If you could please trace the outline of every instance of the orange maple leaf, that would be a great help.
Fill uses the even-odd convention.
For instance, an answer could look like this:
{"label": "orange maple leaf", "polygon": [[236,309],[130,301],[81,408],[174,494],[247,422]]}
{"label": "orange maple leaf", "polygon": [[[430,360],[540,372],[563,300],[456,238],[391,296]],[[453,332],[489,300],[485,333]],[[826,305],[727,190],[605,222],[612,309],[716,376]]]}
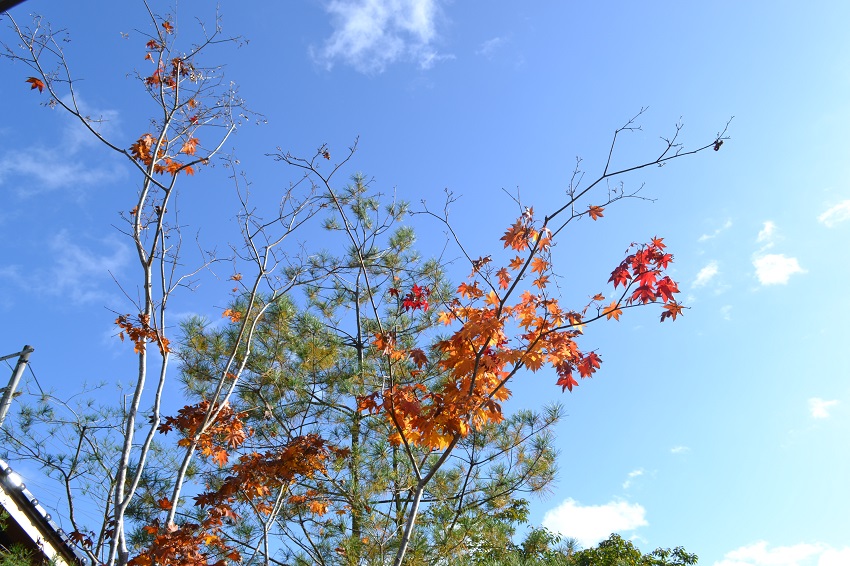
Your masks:
{"label": "orange maple leaf", "polygon": [[391,333],[377,333],[372,343],[375,348],[384,354],[391,355],[396,352],[395,347],[395,336]]}
{"label": "orange maple leaf", "polygon": [[176,175],[180,170],[183,166],[183,164],[175,160],[168,158],[165,161],[165,166],[164,170],[172,175]]}
{"label": "orange maple leaf", "polygon": [[212,457],[213,455],[213,461],[217,463],[220,468],[227,464],[228,460],[228,454],[226,450],[220,449],[213,451]]}
{"label": "orange maple leaf", "polygon": [[477,282],[473,282],[473,284],[469,285],[464,282],[459,285],[457,292],[461,297],[472,298],[478,298],[483,296],[483,292],[478,288]]}
{"label": "orange maple leaf", "polygon": [[199,141],[198,139],[193,137],[188,139],[181,148],[180,152],[189,155],[194,155]]}
{"label": "orange maple leaf", "polygon": [[45,87],[44,82],[39,79],[35,77],[30,77],[24,81],[31,84],[31,89],[38,89],[41,93]]}
{"label": "orange maple leaf", "polygon": [[532,272],[537,272],[542,274],[549,266],[548,262],[541,258],[535,257],[532,261]]}
{"label": "orange maple leaf", "polygon": [[497,272],[497,276],[499,281],[499,287],[502,289],[508,289],[511,279],[511,278],[506,268],[502,268]]}
{"label": "orange maple leaf", "polygon": [[173,26],[170,22],[166,21],[162,23],[162,26],[166,33],[170,34],[173,33],[174,26],[173,28]]}
{"label": "orange maple leaf", "polygon": [[595,206],[591,205],[593,206],[589,206],[588,213],[594,221],[603,216],[603,212],[604,208],[599,206]]}
{"label": "orange maple leaf", "polygon": [[661,322],[665,321],[667,318],[671,318],[675,321],[678,315],[683,315],[683,311],[684,307],[674,301],[666,304],[664,306],[665,311],[661,315]]}
{"label": "orange maple leaf", "polygon": [[492,305],[490,306],[498,307],[501,301],[500,297],[496,292],[491,290],[488,294],[485,300],[485,304]]}
{"label": "orange maple leaf", "polygon": [[605,314],[608,321],[612,318],[619,321],[619,318],[623,311],[618,307],[618,301],[615,300],[609,305],[605,309]]}
{"label": "orange maple leaf", "polygon": [[222,314],[223,317],[230,317],[231,321],[235,323],[240,321],[243,315],[240,311],[235,310],[231,309],[226,309]]}
{"label": "orange maple leaf", "polygon": [[505,242],[504,246],[505,248],[510,247],[515,250],[520,251],[527,249],[528,245],[527,238],[529,234],[527,228],[523,225],[522,220],[519,220],[507,230],[501,239]]}

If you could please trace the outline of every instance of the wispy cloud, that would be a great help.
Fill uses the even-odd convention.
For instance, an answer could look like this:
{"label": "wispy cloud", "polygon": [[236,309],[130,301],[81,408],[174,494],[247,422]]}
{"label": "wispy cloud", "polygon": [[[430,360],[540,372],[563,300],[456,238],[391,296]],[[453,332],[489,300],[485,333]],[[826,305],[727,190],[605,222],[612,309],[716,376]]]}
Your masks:
{"label": "wispy cloud", "polygon": [[704,242],[715,238],[725,231],[732,227],[732,222],[729,218],[721,227],[717,228],[714,232],[701,235],[698,239],[699,242]]}
{"label": "wispy cloud", "polygon": [[709,283],[719,272],[719,269],[717,261],[711,261],[698,272],[697,276],[692,285],[695,288],[702,287]]}
{"label": "wispy cloud", "polygon": [[5,151],[0,159],[0,185],[10,184],[14,178],[14,190],[19,196],[29,197],[61,189],[70,188],[75,190],[75,196],[82,196],[77,191],[82,187],[96,186],[116,177],[120,172],[114,168],[93,167],[63,150],[56,148],[34,146],[25,149]]}
{"label": "wispy cloud", "polygon": [[760,248],[754,255],[752,263],[755,268],[757,279],[761,285],[770,285],[787,284],[792,274],[807,273],[800,265],[797,258],[775,253],[769,254],[765,252],[774,247],[778,234],[778,229],[775,223],[771,221],[765,221],[756,239],[756,243],[762,244]]}
{"label": "wispy cloud", "polygon": [[[54,145],[37,144],[28,147],[8,149],[0,153],[0,186],[12,184],[15,193],[22,197],[29,197],[62,189],[70,192],[75,197],[84,197],[88,189],[123,176],[123,171],[116,161],[99,159],[90,156],[93,148],[97,148],[100,143],[76,118],[62,114],[61,134]],[[107,136],[114,133],[118,126],[118,112],[111,110],[100,110],[91,108],[78,98],[81,111],[93,117],[95,129]]]}
{"label": "wispy cloud", "polygon": [[61,297],[71,303],[78,304],[88,304],[94,302],[108,303],[111,293],[104,290],[104,284],[112,284],[111,274],[117,275],[129,262],[131,255],[129,247],[113,238],[98,242],[99,251],[94,251],[82,245],[79,238],[72,237],[67,231],[61,231],[49,240],[48,247],[49,255],[55,259],[49,267],[33,270],[26,270],[14,265],[7,266],[0,270],[0,278],[9,281],[23,291],[45,296]]}
{"label": "wispy cloud", "polygon": [[839,400],[826,400],[816,397],[808,399],[808,404],[811,417],[818,419],[825,419],[830,417],[830,409],[839,404]]}
{"label": "wispy cloud", "polygon": [[760,541],[726,553],[722,560],[714,563],[714,566],[844,566],[850,563],[850,547],[836,549],[824,544],[810,544],[804,543],[793,545],[768,548],[768,542]]}
{"label": "wispy cloud", "polygon": [[690,448],[686,446],[682,445],[678,445],[671,448],[670,451],[673,454],[684,454],[690,452]]}
{"label": "wispy cloud", "polygon": [[768,254],[757,257],[753,260],[753,264],[756,270],[756,276],[760,284],[767,285],[787,284],[792,274],[807,272],[801,267],[797,259],[792,257],[788,257],[783,254]]}
{"label": "wispy cloud", "polygon": [[424,69],[431,68],[437,61],[451,57],[439,54],[434,46],[437,37],[436,23],[441,11],[437,0],[331,0],[325,8],[331,17],[334,31],[321,48],[313,51],[313,58],[330,69],[338,60],[368,74],[380,73],[390,64],[400,61],[413,61]]}
{"label": "wispy cloud", "polygon": [[506,42],[505,38],[497,36],[487,40],[480,44],[474,54],[479,55],[490,58],[498,48]]}
{"label": "wispy cloud", "polygon": [[120,270],[128,263],[131,256],[129,247],[112,238],[101,243],[101,251],[93,251],[84,247],[74,240],[68,232],[62,231],[51,240],[50,247],[57,258],[52,269],[53,275],[50,289],[52,293],[69,297],[73,302],[82,303],[103,299],[102,283],[111,281],[111,274],[118,276]]}
{"label": "wispy cloud", "polygon": [[761,243],[769,247],[773,245],[773,241],[775,237],[777,232],[777,228],[774,222],[770,221],[764,221],[762,230],[758,234],[756,239],[757,243]]}
{"label": "wispy cloud", "polygon": [[732,319],[731,315],[732,307],[731,305],[725,305],[721,307],[720,312],[723,319],[727,321],[731,321]]}
{"label": "wispy cloud", "polygon": [[565,537],[575,538],[583,547],[589,547],[605,539],[613,532],[632,531],[640,527],[648,525],[645,517],[646,511],[641,505],[619,501],[612,501],[603,505],[595,505],[585,506],[568,497],[563,503],[547,512],[544,517],[542,523],[544,527]]}
{"label": "wispy cloud", "polygon": [[830,208],[820,215],[818,217],[818,221],[822,223],[829,228],[831,228],[840,223],[850,220],[850,198]]}
{"label": "wispy cloud", "polygon": [[630,472],[629,473],[626,480],[622,485],[622,489],[629,489],[632,484],[632,480],[643,475],[645,470],[641,469],[637,469]]}

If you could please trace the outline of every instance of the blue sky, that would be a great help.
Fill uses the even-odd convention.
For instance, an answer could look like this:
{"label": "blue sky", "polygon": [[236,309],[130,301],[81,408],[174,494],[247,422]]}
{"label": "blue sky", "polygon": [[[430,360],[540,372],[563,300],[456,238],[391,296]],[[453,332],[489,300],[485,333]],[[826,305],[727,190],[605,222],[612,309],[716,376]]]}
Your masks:
{"label": "blue sky", "polygon": [[[516,408],[560,398],[569,413],[557,432],[563,472],[549,497],[534,501],[532,520],[590,545],[616,530],[645,549],[681,545],[715,566],[831,566],[850,563],[850,444],[850,382],[846,322],[850,306],[844,283],[850,275],[850,65],[850,4],[843,2],[594,2],[505,2],[417,0],[319,0],[297,3],[221,2],[225,30],[250,40],[239,48],[217,51],[247,102],[268,123],[243,127],[231,142],[259,195],[275,196],[290,174],[265,156],[279,146],[304,155],[326,142],[335,156],[360,137],[352,167],[413,202],[442,203],[444,187],[463,197],[453,206],[454,224],[473,256],[489,254],[517,212],[503,188],[544,212],[561,204],[577,155],[590,178],[604,165],[612,132],[645,106],[641,130],[622,139],[614,163],[653,159],[678,120],[685,124],[680,138],[688,147],[707,142],[734,116],[723,149],[642,171],[623,180],[655,201],[622,201],[562,240],[555,254],[556,268],[569,279],[568,296],[580,300],[601,290],[628,243],[662,235],[676,259],[672,272],[690,309],[676,323],[659,325],[653,309],[634,312],[589,331],[583,348],[598,348],[604,362],[595,379],[562,396],[554,375],[531,375],[514,385]],[[32,367],[44,387],[68,388],[68,383],[119,379],[129,355],[114,336],[114,310],[127,308],[111,277],[132,266],[132,250],[112,225],[136,193],[131,171],[28,89],[26,69],[0,60],[0,234],[0,313],[7,322],[0,332],[0,355],[33,344]],[[108,119],[108,134],[130,145],[144,129],[147,109],[140,110],[128,72],[141,66],[143,6],[130,2],[94,2],[84,5],[31,0],[11,12],[20,21],[37,11],[72,34],[67,51],[84,105]],[[208,241],[233,229],[224,172],[210,168],[189,182],[184,190]],[[218,316],[227,294],[221,283],[207,282],[172,309]],[[215,19],[211,3],[180,2],[179,23]],[[423,247],[442,244],[441,229],[416,221]],[[169,4],[153,1],[154,9],[167,13]]]}

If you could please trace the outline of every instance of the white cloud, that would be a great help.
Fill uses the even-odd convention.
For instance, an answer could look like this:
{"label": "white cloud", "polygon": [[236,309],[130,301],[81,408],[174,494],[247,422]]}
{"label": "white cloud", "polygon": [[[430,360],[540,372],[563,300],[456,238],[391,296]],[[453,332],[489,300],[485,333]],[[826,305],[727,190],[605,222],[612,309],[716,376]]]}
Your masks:
{"label": "white cloud", "polygon": [[437,61],[448,57],[438,54],[433,45],[437,37],[436,20],[440,12],[437,0],[333,0],[326,5],[326,11],[331,15],[334,31],[318,52],[313,52],[314,58],[330,69],[336,61],[340,60],[363,73],[380,73],[390,64],[399,61],[415,61],[424,69],[430,68]]}
{"label": "white cloud", "polygon": [[100,251],[93,251],[85,247],[66,231],[61,231],[49,240],[48,247],[50,256],[54,258],[53,265],[47,268],[35,270],[24,270],[14,264],[0,269],[0,278],[8,280],[24,290],[47,296],[59,296],[71,303],[84,304],[95,302],[107,302],[110,294],[103,290],[103,283],[112,284],[112,275],[118,276],[131,257],[130,248],[125,244],[113,238],[98,242]]}
{"label": "white cloud", "polygon": [[829,228],[831,228],[840,223],[845,221],[850,220],[850,198],[830,208],[820,215],[818,217],[818,221],[822,223]]}
{"label": "white cloud", "polygon": [[729,218],[724,224],[724,225],[716,229],[713,233],[709,234],[704,234],[699,237],[698,241],[701,242],[707,241],[711,239],[716,238],[719,234],[728,229],[732,227],[732,222]]}
{"label": "white cloud", "polygon": [[612,501],[603,505],[591,506],[584,506],[569,497],[560,505],[546,513],[542,522],[543,526],[549,530],[565,537],[575,538],[584,547],[590,547],[605,539],[613,532],[631,531],[648,524],[645,517],[645,510],[640,504],[632,504],[622,501]]}
{"label": "white cloud", "polygon": [[760,283],[764,285],[787,284],[790,276],[796,273],[806,273],[806,270],[800,266],[797,259],[792,257],[787,257],[783,254],[766,254],[768,255],[758,256],[753,260],[753,264],[756,270],[756,275]]}
{"label": "white cloud", "polygon": [[53,273],[50,290],[54,294],[61,294],[78,303],[84,303],[102,299],[103,293],[100,288],[101,283],[112,280],[110,274],[117,276],[119,271],[127,264],[130,257],[130,248],[112,238],[100,244],[106,248],[102,253],[94,252],[83,247],[63,230],[50,241],[50,248],[56,258],[52,271]]}
{"label": "white cloud", "polygon": [[796,273],[806,273],[806,270],[801,267],[797,259],[793,257],[788,257],[783,254],[769,254],[765,252],[773,247],[778,235],[777,225],[771,221],[765,221],[762,228],[756,237],[756,242],[762,244],[761,248],[753,254],[753,265],[756,271],[756,276],[761,285],[768,285],[787,284],[790,276]]}
{"label": "white cloud", "polygon": [[808,399],[809,410],[812,418],[821,419],[825,419],[830,417],[829,409],[839,404],[839,400],[826,400],[815,397]]}
{"label": "white cloud", "polygon": [[670,449],[671,454],[682,454],[690,452],[690,448],[686,446],[681,445],[677,445]]}
{"label": "white cloud", "polygon": [[645,473],[643,469],[637,469],[632,471],[628,474],[627,479],[622,485],[622,489],[628,489],[631,485],[633,479],[641,476]]}
{"label": "white cloud", "polygon": [[13,178],[17,179],[15,191],[19,196],[28,197],[60,189],[68,188],[76,191],[82,187],[93,187],[116,178],[121,172],[116,168],[92,167],[78,158],[68,154],[58,148],[34,147],[18,150],[5,151],[0,159],[0,185],[6,184]]}
{"label": "white cloud", "polygon": [[850,547],[835,549],[823,544],[800,544],[768,548],[768,542],[760,541],[750,545],[744,546],[727,553],[721,561],[715,562],[713,566],[845,566],[850,563]]}
{"label": "white cloud", "polygon": [[720,310],[721,315],[723,319],[724,320],[729,321],[732,319],[731,316],[732,306],[730,305],[724,305]]}
{"label": "white cloud", "polygon": [[[21,148],[8,149],[0,155],[0,186],[15,183],[14,191],[20,196],[27,197],[61,189],[69,190],[73,196],[85,196],[84,192],[93,187],[123,176],[124,172],[115,159],[104,160],[100,155],[92,156],[93,150],[109,151],[87,129],[78,119],[63,113],[61,117],[62,128],[58,143],[52,146],[39,144]],[[81,112],[93,118],[92,126],[104,136],[114,134],[118,126],[118,113],[113,110],[99,110],[91,108],[78,97],[77,101]]]}
{"label": "white cloud", "polygon": [[499,46],[505,43],[505,39],[502,37],[495,37],[485,41],[476,49],[475,54],[490,58]]}
{"label": "white cloud", "polygon": [[821,555],[817,566],[847,566],[850,562],[850,547],[846,547],[842,549],[827,548]]}
{"label": "white cloud", "polygon": [[704,286],[710,282],[719,272],[718,264],[716,261],[712,261],[699,271],[692,285],[695,288]]}
{"label": "white cloud", "polygon": [[777,228],[774,222],[770,221],[764,221],[762,230],[758,234],[757,239],[757,243],[764,243],[768,247],[772,246],[776,233]]}

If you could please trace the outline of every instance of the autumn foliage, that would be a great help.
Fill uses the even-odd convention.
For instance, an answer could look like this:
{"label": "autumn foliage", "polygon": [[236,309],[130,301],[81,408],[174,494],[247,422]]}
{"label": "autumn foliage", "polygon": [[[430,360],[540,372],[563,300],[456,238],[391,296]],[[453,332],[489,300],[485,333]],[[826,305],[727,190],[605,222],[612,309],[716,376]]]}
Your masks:
{"label": "autumn foliage", "polygon": [[[604,221],[607,207],[628,195],[610,190],[607,199],[588,205],[593,187],[614,176],[722,145],[723,132],[701,149],[681,153],[674,137],[657,160],[610,172],[610,158],[599,178],[587,187],[569,187],[563,207],[541,218],[525,206],[491,254],[472,259],[456,239],[472,270],[458,284],[446,285],[446,264],[412,269],[405,254],[414,237],[400,230],[383,243],[384,234],[410,212],[406,203],[388,204],[386,225],[376,221],[385,203],[366,193],[367,181],[355,174],[354,185],[338,191],[330,179],[353,155],[331,164],[331,151],[323,144],[312,158],[300,159],[287,153],[274,156],[304,173],[280,204],[280,216],[270,221],[257,216],[235,174],[245,247],[233,246],[237,272],[228,279],[234,302],[219,310],[225,331],[208,333],[200,323],[175,353],[166,334],[165,307],[173,290],[190,286],[183,276],[175,186],[215,156],[243,115],[242,102],[218,75],[201,67],[194,56],[215,40],[216,30],[184,54],[175,48],[175,20],[152,17],[155,31],[148,36],[138,78],[146,95],[155,103],[156,116],[135,141],[107,142],[77,106],[68,106],[54,85],[66,84],[24,57],[35,75],[24,82],[79,118],[96,137],[127,158],[142,181],[125,217],[144,274],[137,308],[114,319],[120,340],[129,340],[139,360],[138,390],[114,430],[122,430],[120,465],[107,492],[102,534],[73,529],[71,541],[87,552],[92,563],[127,564],[134,566],[221,566],[242,561],[244,550],[261,538],[267,546],[274,526],[294,543],[290,554],[350,563],[404,561],[420,505],[444,505],[443,516],[431,520],[460,548],[475,549],[477,543],[460,540],[485,521],[520,521],[523,507],[510,502],[517,490],[538,491],[555,476],[555,450],[543,434],[559,417],[518,419],[514,429],[497,425],[513,422],[502,412],[516,377],[545,372],[564,393],[601,369],[601,354],[580,344],[589,324],[620,319],[628,309],[657,304],[661,322],[683,315],[678,285],[666,272],[673,260],[662,237],[630,245],[607,279],[608,288],[573,307],[564,304],[553,254],[556,236],[573,220]],[[330,210],[336,216],[323,225],[344,237],[345,254],[278,248],[295,228]],[[184,384],[192,398],[171,417],[160,413],[169,355],[182,356]],[[180,465],[145,486],[147,460],[161,437],[179,452]],[[158,349],[159,376],[150,413],[141,408],[151,343]],[[247,543],[233,534],[246,515],[263,533]],[[543,464],[529,463],[524,442],[539,439],[536,456]],[[133,503],[143,509],[126,533],[124,524]],[[300,312],[298,332],[288,327],[291,308]],[[440,475],[441,467],[463,448],[450,473]],[[511,458],[519,471],[505,472],[499,457]],[[302,305],[290,296],[297,287],[305,290]],[[292,197],[307,178],[307,197]],[[78,450],[90,446],[83,425]],[[270,561],[272,548],[249,559]],[[301,529],[296,536],[286,530],[288,520]],[[371,458],[388,469],[382,470],[363,462]],[[96,464],[105,461],[92,441]],[[380,548],[363,550],[380,536]],[[301,543],[300,533],[320,542]],[[184,493],[184,480],[192,486],[191,496]],[[279,224],[284,235],[268,235]]]}
{"label": "autumn foliage", "polygon": [[[176,176],[180,171],[192,176],[195,172],[193,167],[168,156],[167,148],[169,140],[156,140],[149,132],[141,136],[130,148],[131,155],[139,162],[150,169],[153,173],[160,174],[168,173]],[[188,155],[194,155],[198,142],[197,138],[191,138],[183,142],[178,152]]]}
{"label": "autumn foliage", "polygon": [[[614,270],[609,281],[626,291],[606,308],[599,307],[588,316],[589,305],[579,312],[566,309],[547,291],[552,273],[551,256],[551,234],[545,223],[537,228],[532,209],[528,209],[502,236],[503,247],[517,253],[504,267],[493,268],[489,257],[473,261],[473,271],[468,281],[459,285],[456,296],[439,315],[441,322],[455,329],[449,338],[439,341],[431,354],[446,376],[438,386],[430,389],[422,384],[401,385],[373,393],[360,400],[360,409],[372,413],[383,413],[395,429],[390,441],[443,451],[471,430],[502,421],[502,403],[510,397],[509,382],[523,367],[534,373],[546,366],[553,368],[558,376],[556,384],[570,390],[579,383],[575,377],[590,378],[600,367],[601,359],[596,352],[582,352],[577,343],[585,324],[602,316],[618,319],[623,307],[654,302],[661,302],[666,307],[661,320],[680,314],[682,307],[673,299],[679,288],[664,272],[672,260],[660,238],[653,238],[649,244],[632,246],[633,251]],[[374,346],[393,360],[411,359],[417,368],[430,362],[421,350],[400,351],[386,335],[377,335]],[[404,298],[404,309],[427,309],[429,305],[417,298],[425,294],[417,285]],[[592,206],[587,213],[595,220],[602,216],[602,207]],[[520,292],[520,281],[532,283]],[[605,299],[602,295],[596,295],[593,304]],[[398,296],[398,291],[391,289],[390,294]]]}
{"label": "autumn foliage", "polygon": [[203,457],[209,457],[221,467],[227,463],[229,452],[241,446],[252,433],[252,429],[244,427],[243,420],[244,416],[234,412],[228,404],[223,404],[213,411],[208,400],[195,405],[182,407],[176,417],[166,417],[157,430],[161,433],[166,434],[177,428],[183,437],[177,442],[178,446],[195,447]]}
{"label": "autumn foliage", "polygon": [[[501,239],[507,254],[504,265],[495,265],[491,255],[472,260],[472,273],[457,287],[453,297],[432,304],[433,292],[426,284],[400,285],[399,277],[385,291],[388,305],[408,317],[417,313],[431,317],[451,332],[427,347],[390,328],[373,332],[369,346],[396,377],[392,385],[357,398],[357,411],[386,420],[389,444],[411,452],[447,454],[473,431],[503,422],[502,404],[511,397],[510,382],[524,369],[534,374],[547,367],[553,370],[561,390],[572,390],[581,378],[591,378],[601,366],[601,357],[596,351],[583,351],[578,343],[587,325],[600,320],[618,320],[625,309],[657,302],[663,309],[661,321],[680,315],[683,308],[675,299],[679,286],[665,273],[673,259],[661,238],[652,238],[648,243],[631,245],[608,279],[614,298],[610,302],[599,292],[580,310],[565,309],[550,288],[555,275],[552,263],[552,234],[548,227],[549,218],[537,221],[530,207],[508,228]],[[342,515],[352,511],[354,503],[334,504],[328,493],[314,487],[303,488],[305,480],[328,476],[328,464],[348,460],[352,453],[315,433],[290,437],[271,450],[242,453],[235,464],[229,458],[254,432],[242,422],[247,415],[233,412],[227,404],[216,407],[204,400],[164,419],[158,430],[163,433],[179,430],[178,446],[191,446],[220,468],[227,466],[225,475],[195,499],[195,505],[205,513],[203,522],[167,526],[155,522],[145,527],[154,538],[149,548],[135,559],[136,566],[156,563],[186,565],[196,561],[237,560],[238,552],[221,541],[222,521],[239,519],[239,506],[247,504],[254,513],[271,516],[285,506],[290,515],[323,517],[331,508]],[[233,306],[222,313],[235,325],[246,324],[244,307]],[[585,214],[595,221],[602,217],[602,207],[590,207]],[[438,379],[423,379],[437,374]]]}
{"label": "autumn foliage", "polygon": [[[195,506],[203,512],[203,518],[200,522],[184,521],[178,525],[156,519],[142,529],[152,539],[146,549],[130,561],[130,566],[179,566],[220,565],[241,560],[240,552],[227,543],[222,531],[226,523],[232,524],[240,519],[237,506],[244,503],[257,512],[270,516],[280,504],[279,494],[286,493],[295,482],[325,471],[329,461],[346,455],[347,451],[334,448],[316,434],[309,434],[295,438],[278,448],[261,453],[254,451],[241,455],[224,479],[194,498]],[[229,454],[241,446],[254,432],[244,424],[244,415],[234,412],[226,403],[213,412],[208,401],[192,406],[186,406],[174,417],[166,417],[158,429],[163,435],[177,429],[182,437],[176,444],[186,447],[193,445],[202,457],[209,457],[219,468],[227,464]],[[317,491],[302,493],[290,493],[284,500],[287,505],[306,514],[324,515],[330,503]],[[174,503],[165,498],[157,502],[163,511],[171,510]]]}
{"label": "autumn foliage", "polygon": [[158,346],[160,353],[166,353],[170,351],[170,343],[160,330],[156,329],[151,326],[151,318],[149,314],[141,313],[134,317],[130,314],[120,315],[116,318],[115,323],[120,329],[118,336],[123,343],[126,335],[133,344],[135,353],[142,353],[146,348],[146,344],[153,343]]}

